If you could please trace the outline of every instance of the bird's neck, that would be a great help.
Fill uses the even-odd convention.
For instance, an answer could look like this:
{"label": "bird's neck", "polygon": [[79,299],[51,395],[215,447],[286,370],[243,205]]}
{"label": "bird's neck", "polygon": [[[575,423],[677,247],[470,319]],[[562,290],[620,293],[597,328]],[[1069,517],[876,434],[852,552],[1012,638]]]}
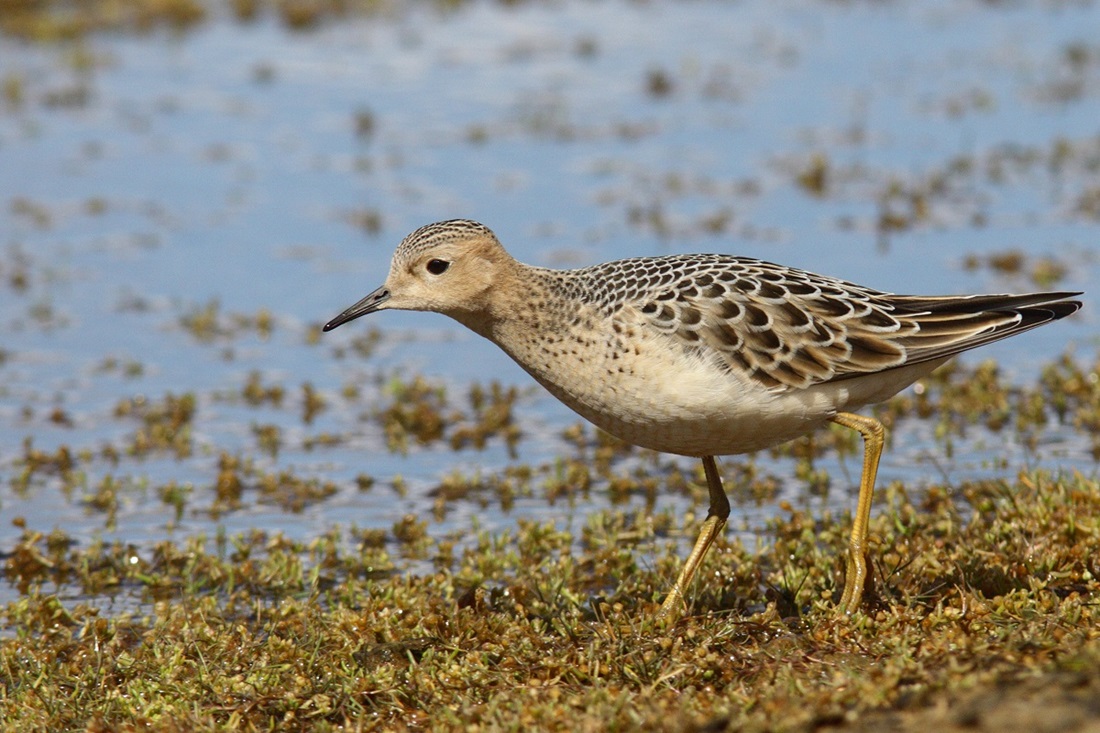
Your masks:
{"label": "bird's neck", "polygon": [[517,343],[529,342],[533,333],[569,327],[567,323],[557,323],[569,309],[563,307],[563,294],[559,283],[561,271],[537,267],[515,262],[514,271],[498,276],[483,300],[471,309],[449,313],[455,319],[471,330],[489,339],[511,353]]}

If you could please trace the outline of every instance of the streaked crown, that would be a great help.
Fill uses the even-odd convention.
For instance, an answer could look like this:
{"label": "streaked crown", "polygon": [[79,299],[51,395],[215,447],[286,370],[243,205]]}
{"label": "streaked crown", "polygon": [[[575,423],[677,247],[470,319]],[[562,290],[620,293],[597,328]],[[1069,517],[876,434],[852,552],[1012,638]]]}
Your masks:
{"label": "streaked crown", "polygon": [[428,224],[407,235],[398,246],[393,256],[393,264],[403,266],[416,259],[426,251],[446,244],[473,238],[487,238],[498,244],[495,234],[487,227],[473,220],[461,219],[452,219]]}

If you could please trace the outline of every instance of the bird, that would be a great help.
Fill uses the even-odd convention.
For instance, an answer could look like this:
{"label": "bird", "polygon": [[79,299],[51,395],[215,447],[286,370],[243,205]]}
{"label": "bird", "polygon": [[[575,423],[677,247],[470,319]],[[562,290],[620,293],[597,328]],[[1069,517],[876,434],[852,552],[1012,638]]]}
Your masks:
{"label": "bird", "polygon": [[890,398],[959,353],[1062,319],[1081,308],[1080,292],[977,295],[896,295],[831,277],[752,258],[721,254],[681,254],[629,258],[563,271],[524,264],[510,255],[490,228],[470,219],[453,219],[425,225],[405,237],[396,248],[384,283],[322,326],[324,333],[375,311],[393,309],[442,313],[497,345],[544,388],[587,421],[623,441],[652,450],[702,459],[710,508],[695,543],[656,617],[673,624],[685,611],[690,584],[731,513],[715,457],[759,451],[802,436],[832,422],[860,433],[864,447],[859,493],[848,544],[845,581],[836,609],[845,616],[858,612],[868,576],[867,546],[872,497],[886,430],[878,420],[854,411]]}

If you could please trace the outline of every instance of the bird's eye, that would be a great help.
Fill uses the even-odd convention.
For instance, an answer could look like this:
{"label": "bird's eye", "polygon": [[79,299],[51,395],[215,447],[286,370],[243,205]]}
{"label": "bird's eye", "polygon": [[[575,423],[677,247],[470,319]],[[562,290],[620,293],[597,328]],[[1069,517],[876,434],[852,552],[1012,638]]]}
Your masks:
{"label": "bird's eye", "polygon": [[439,259],[432,259],[427,263],[426,268],[428,272],[434,275],[442,275],[449,267],[451,262]]}

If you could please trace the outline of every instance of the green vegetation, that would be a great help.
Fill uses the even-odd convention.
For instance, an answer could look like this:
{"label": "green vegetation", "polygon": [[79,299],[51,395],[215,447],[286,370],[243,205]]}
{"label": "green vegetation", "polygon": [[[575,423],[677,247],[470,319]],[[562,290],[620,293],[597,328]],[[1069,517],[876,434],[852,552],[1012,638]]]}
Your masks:
{"label": "green vegetation", "polygon": [[[885,716],[917,726],[937,716],[966,725],[1000,715],[999,690],[1039,690],[1060,697],[1064,713],[1088,714],[1100,683],[1100,485],[1090,478],[1023,473],[1015,480],[931,487],[916,499],[900,485],[889,486],[873,527],[875,585],[865,614],[837,619],[833,610],[846,526],[842,519],[790,511],[771,527],[772,540],[760,555],[731,542],[719,546],[696,589],[691,616],[666,631],[650,620],[680,561],[677,545],[657,537],[651,516],[595,513],[579,537],[533,522],[499,535],[480,534],[460,552],[448,541],[427,537],[414,518],[381,538],[369,533],[332,534],[302,545],[270,533],[160,543],[146,551],[120,545],[79,547],[58,531],[46,537],[28,529],[7,560],[6,574],[25,594],[3,612],[10,638],[0,646],[0,717],[11,730],[142,729],[154,730],[400,728],[672,729],[811,730],[826,725],[872,729]],[[129,594],[143,600],[133,612],[107,616],[87,602],[58,600],[58,586],[90,598]],[[384,546],[434,555],[439,571],[424,576],[394,572]]]}

